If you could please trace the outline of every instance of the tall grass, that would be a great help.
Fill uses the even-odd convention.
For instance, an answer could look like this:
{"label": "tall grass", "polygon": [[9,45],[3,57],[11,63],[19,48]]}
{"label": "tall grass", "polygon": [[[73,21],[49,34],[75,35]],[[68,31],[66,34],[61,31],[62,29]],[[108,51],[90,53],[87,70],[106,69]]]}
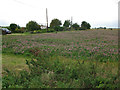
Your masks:
{"label": "tall grass", "polygon": [[[7,76],[4,76],[3,79],[3,88],[117,88],[118,86],[118,81],[117,68],[114,67],[115,64],[109,62],[109,66],[108,63],[92,62],[83,61],[70,59],[64,57],[56,56],[49,56],[48,58],[40,57],[32,57],[34,58],[30,61],[27,61],[26,59],[26,64],[28,65],[29,69],[29,71],[23,71],[18,74],[15,73],[8,70],[6,70],[7,74]],[[111,70],[114,72],[108,71]],[[111,69],[115,69],[113,70]]]}

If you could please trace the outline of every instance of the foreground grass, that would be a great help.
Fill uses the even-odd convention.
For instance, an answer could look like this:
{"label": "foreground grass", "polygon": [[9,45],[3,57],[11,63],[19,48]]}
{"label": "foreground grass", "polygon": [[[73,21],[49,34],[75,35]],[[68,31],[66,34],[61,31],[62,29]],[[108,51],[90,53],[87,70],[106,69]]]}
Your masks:
{"label": "foreground grass", "polygon": [[[117,74],[118,68],[118,61],[110,62],[112,61],[102,62],[95,61],[85,60],[79,60],[68,58],[61,56],[54,56],[49,58],[49,63],[52,63],[54,60],[59,59],[61,63],[62,61],[63,65],[65,63],[71,63],[73,65],[75,63],[84,63],[86,65],[92,63],[96,65],[97,65],[97,67],[106,70],[104,71],[109,71],[113,73],[113,74]],[[28,57],[26,57],[22,55],[7,54],[2,54],[2,63],[3,71],[5,67],[6,68],[10,70],[16,71],[20,71],[24,69],[24,70],[29,68],[27,66],[26,64],[26,60],[30,61],[30,58]]]}
{"label": "foreground grass", "polygon": [[3,73],[5,68],[6,68],[10,70],[10,71],[14,71],[17,72],[23,70],[27,70],[28,68],[26,64],[26,59],[29,60],[29,57],[25,57],[21,55],[7,54],[2,54],[2,61]]}
{"label": "foreground grass", "polygon": [[[15,73],[17,72],[14,72],[7,70],[7,76],[4,76],[3,79],[3,88],[116,88],[118,83],[118,78],[117,74],[118,68],[118,63],[116,62],[103,62],[91,61],[85,60],[87,61],[81,60],[79,60],[68,58],[61,56],[54,56],[47,58],[42,57],[38,56],[40,57],[34,57],[31,61],[27,61],[27,64],[29,68],[29,71],[23,70],[18,74]],[[26,64],[23,61],[24,65]],[[13,55],[12,58],[14,58]]]}

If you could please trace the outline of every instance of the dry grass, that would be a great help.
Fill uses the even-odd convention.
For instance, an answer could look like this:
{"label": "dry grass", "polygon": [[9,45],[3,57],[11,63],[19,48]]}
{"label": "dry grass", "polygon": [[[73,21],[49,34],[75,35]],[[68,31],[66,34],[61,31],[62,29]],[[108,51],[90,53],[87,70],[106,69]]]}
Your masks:
{"label": "dry grass", "polygon": [[10,54],[2,54],[2,63],[3,73],[5,68],[6,68],[12,71],[16,71],[17,72],[23,70],[27,70],[28,68],[26,64],[25,60],[28,59],[28,58],[21,56],[16,55],[18,56]]}

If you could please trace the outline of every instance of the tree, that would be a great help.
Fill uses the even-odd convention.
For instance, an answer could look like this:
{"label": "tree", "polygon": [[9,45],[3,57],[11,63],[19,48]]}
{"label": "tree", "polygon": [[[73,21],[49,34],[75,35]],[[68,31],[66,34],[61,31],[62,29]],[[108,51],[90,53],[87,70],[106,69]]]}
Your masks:
{"label": "tree", "polygon": [[19,30],[21,28],[18,24],[17,27]]}
{"label": "tree", "polygon": [[15,32],[16,27],[17,29],[17,24],[13,23],[11,23],[9,27],[12,32]]}
{"label": "tree", "polygon": [[64,24],[62,25],[65,27],[69,27],[70,25],[70,20],[65,20]]}
{"label": "tree", "polygon": [[73,28],[77,30],[79,27],[80,26],[76,23],[75,22],[72,26]]}
{"label": "tree", "polygon": [[57,26],[58,26],[62,25],[61,21],[58,19],[53,19],[50,24],[50,27],[53,28]]}
{"label": "tree", "polygon": [[106,29],[106,27],[103,28]]}
{"label": "tree", "polygon": [[91,26],[88,22],[87,27],[87,29],[90,29]]}
{"label": "tree", "polygon": [[39,30],[40,28],[40,26],[37,22],[33,21],[29,21],[26,25],[26,29],[29,31]]}
{"label": "tree", "polygon": [[91,25],[85,21],[83,21],[81,25],[81,29],[86,30],[86,29],[90,29]]}

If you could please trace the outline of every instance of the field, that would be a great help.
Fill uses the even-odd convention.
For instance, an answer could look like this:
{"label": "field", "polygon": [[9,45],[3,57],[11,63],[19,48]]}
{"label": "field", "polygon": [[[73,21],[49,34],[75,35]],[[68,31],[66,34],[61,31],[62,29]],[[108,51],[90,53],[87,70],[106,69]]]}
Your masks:
{"label": "field", "polygon": [[[3,60],[2,58],[3,66],[3,88],[35,88],[51,88],[49,87],[56,88],[109,88],[114,88],[118,86],[118,34],[118,30],[85,30],[81,31],[71,31],[54,33],[34,34],[29,34],[25,35],[20,34],[16,35],[6,35],[2,37],[2,46]],[[19,77],[19,81],[16,81],[15,77]],[[21,79],[22,75],[24,76],[25,80]],[[11,79],[14,79],[13,82],[10,82]],[[30,77],[29,78],[28,80],[26,76]]]}

